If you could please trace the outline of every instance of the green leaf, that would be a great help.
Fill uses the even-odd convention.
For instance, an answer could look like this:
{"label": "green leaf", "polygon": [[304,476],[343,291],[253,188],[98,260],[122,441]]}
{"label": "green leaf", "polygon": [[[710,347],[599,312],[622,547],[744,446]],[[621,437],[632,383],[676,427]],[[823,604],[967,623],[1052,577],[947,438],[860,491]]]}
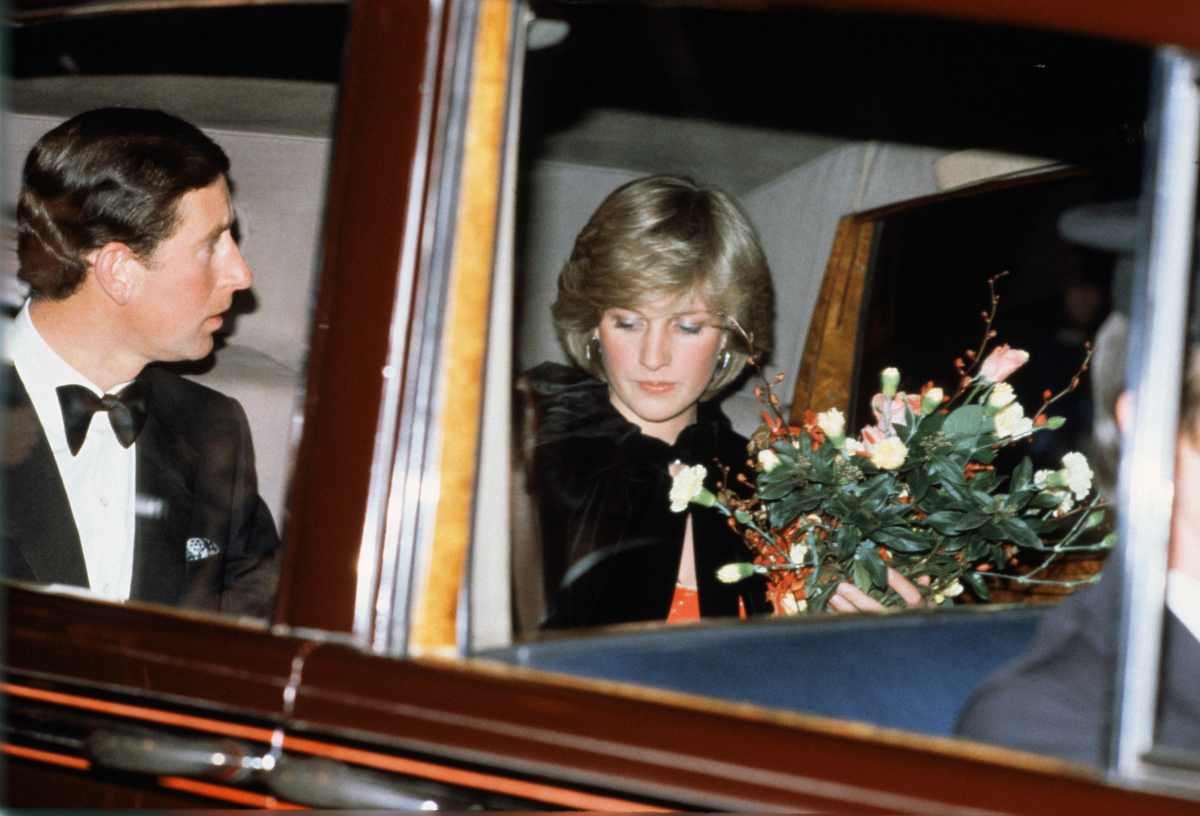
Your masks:
{"label": "green leaf", "polygon": [[856,551],[862,540],[862,534],[857,528],[850,526],[842,525],[838,530],[834,539],[836,550],[839,558],[844,558],[849,556]]}
{"label": "green leaf", "polygon": [[891,474],[881,473],[863,483],[859,494],[865,508],[872,513],[876,513],[881,510],[889,494],[892,484]]}
{"label": "green leaf", "polygon": [[970,563],[976,562],[988,555],[990,550],[995,546],[984,539],[975,535],[963,536],[966,538],[964,558]]}
{"label": "green leaf", "polygon": [[943,482],[942,486],[944,491],[950,498],[954,506],[962,508],[974,505],[969,496],[969,491],[962,483]]}
{"label": "green leaf", "polygon": [[822,586],[814,592],[810,591],[806,593],[808,597],[808,607],[810,611],[818,612],[822,612],[826,611],[829,599],[836,590],[837,584],[835,581]]}
{"label": "green leaf", "polygon": [[831,460],[827,459],[810,459],[811,465],[806,475],[810,481],[831,485],[837,483],[837,474]]}
{"label": "green leaf", "polygon": [[944,534],[955,534],[958,530],[957,525],[961,520],[964,514],[958,511],[940,511],[931,514],[924,519],[926,525],[935,529]]}
{"label": "green leaf", "polygon": [[1050,509],[1058,507],[1061,503],[1064,494],[1056,491],[1043,491],[1034,497],[1031,503],[1035,507],[1042,509]]}
{"label": "green leaf", "polygon": [[1032,483],[1033,467],[1031,459],[1026,455],[1014,470],[1011,477],[1010,490],[1014,492],[1026,489]]}
{"label": "green leaf", "polygon": [[1103,510],[1095,510],[1088,515],[1081,526],[1080,532],[1092,529],[1101,525],[1105,520],[1107,513]]}
{"label": "green leaf", "polygon": [[964,513],[958,522],[954,525],[954,529],[950,532],[965,532],[977,529],[992,519],[989,513],[970,511]]}
{"label": "green leaf", "polygon": [[919,553],[928,551],[934,544],[932,537],[925,536],[907,527],[894,526],[875,531],[873,535],[878,542],[897,552],[906,553]]}
{"label": "green leaf", "polygon": [[938,458],[932,462],[930,467],[933,475],[943,486],[952,485],[961,486],[966,485],[962,465],[948,458]]}
{"label": "green leaf", "polygon": [[998,478],[994,471],[981,471],[976,474],[970,482],[974,490],[981,492],[987,493],[995,489],[998,483]]}
{"label": "green leaf", "polygon": [[918,467],[908,474],[907,479],[910,494],[913,504],[919,504],[924,498],[929,489],[931,482],[930,478],[924,467]]}
{"label": "green leaf", "polygon": [[990,430],[991,421],[982,405],[974,404],[968,404],[957,408],[947,416],[942,428],[943,433],[951,437],[972,437],[977,436]]}
{"label": "green leaf", "polygon": [[972,459],[983,464],[990,464],[995,460],[997,453],[996,449],[989,447],[985,447],[975,451],[972,455]]}
{"label": "green leaf", "polygon": [[986,581],[981,573],[974,570],[967,570],[962,576],[968,586],[981,600],[986,601],[990,600],[990,595]]}
{"label": "green leaf", "polygon": [[946,553],[951,554],[959,552],[964,547],[968,540],[967,536],[950,536],[943,539],[941,545],[941,550]]}
{"label": "green leaf", "polygon": [[[869,540],[861,543],[855,554],[856,585],[858,584],[857,571],[859,563],[864,566],[870,581],[876,588],[883,589],[887,586],[887,567],[873,543]],[[860,588],[865,590],[868,588],[860,586]]]}
{"label": "green leaf", "polygon": [[802,486],[803,482],[795,478],[786,478],[786,473],[782,476],[775,476],[786,467],[780,464],[771,474],[760,473],[757,482],[757,492],[760,499],[764,501],[774,501],[782,498]]}
{"label": "green leaf", "polygon": [[978,533],[988,540],[995,541],[1007,541],[1008,535],[1000,525],[995,523],[987,523],[978,528]]}
{"label": "green leaf", "polygon": [[1016,491],[1010,494],[1006,502],[1007,509],[1019,511],[1024,509],[1037,494],[1037,490],[1030,484],[1023,489]]}
{"label": "green leaf", "polygon": [[1051,430],[1056,430],[1062,427],[1066,422],[1066,418],[1059,416],[1048,417],[1045,427]]}
{"label": "green leaf", "polygon": [[939,413],[934,413],[921,418],[916,437],[922,437],[939,432],[943,429],[944,423],[947,415]]}
{"label": "green leaf", "polygon": [[870,572],[864,561],[861,560],[856,557],[853,562],[851,570],[853,582],[859,589],[865,592],[869,591],[873,584]]}
{"label": "green leaf", "polygon": [[1037,549],[1043,549],[1043,544],[1041,539],[1023,520],[1012,517],[1001,517],[998,521],[998,525],[1004,532],[1008,540],[1022,547]]}

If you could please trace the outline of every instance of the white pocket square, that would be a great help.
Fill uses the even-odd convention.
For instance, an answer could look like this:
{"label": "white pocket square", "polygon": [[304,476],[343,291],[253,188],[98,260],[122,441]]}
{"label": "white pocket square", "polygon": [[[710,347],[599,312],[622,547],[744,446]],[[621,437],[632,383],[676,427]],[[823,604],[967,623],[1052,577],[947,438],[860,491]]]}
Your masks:
{"label": "white pocket square", "polygon": [[220,547],[209,539],[201,537],[192,537],[187,540],[186,545],[186,561],[193,562],[209,558],[220,553]]}

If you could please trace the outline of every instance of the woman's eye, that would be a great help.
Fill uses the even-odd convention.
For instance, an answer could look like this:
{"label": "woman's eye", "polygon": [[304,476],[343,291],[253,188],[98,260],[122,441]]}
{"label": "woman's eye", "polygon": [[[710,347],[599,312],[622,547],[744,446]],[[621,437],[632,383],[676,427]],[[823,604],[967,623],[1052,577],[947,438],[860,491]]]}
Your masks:
{"label": "woman's eye", "polygon": [[681,323],[683,322],[677,324],[678,329],[685,334],[694,335],[700,334],[703,328],[703,324],[697,323]]}
{"label": "woman's eye", "polygon": [[617,329],[626,330],[633,330],[638,328],[638,322],[636,319],[628,318],[619,318],[614,318],[614,325]]}

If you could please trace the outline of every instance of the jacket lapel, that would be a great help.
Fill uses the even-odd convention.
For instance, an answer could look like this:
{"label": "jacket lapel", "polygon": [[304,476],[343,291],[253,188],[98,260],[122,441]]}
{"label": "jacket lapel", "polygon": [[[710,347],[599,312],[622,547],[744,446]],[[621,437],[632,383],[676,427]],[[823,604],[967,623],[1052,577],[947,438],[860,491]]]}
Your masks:
{"label": "jacket lapel", "polygon": [[151,392],[150,412],[137,444],[137,492],[135,508],[135,548],[131,597],[137,600],[170,604],[177,603],[185,590],[186,576],[186,541],[194,503],[192,483],[197,453],[170,426],[162,401]]}
{"label": "jacket lapel", "polygon": [[10,364],[3,370],[6,384],[4,427],[4,530],[16,557],[5,556],[5,570],[9,577],[44,584],[55,583],[89,587],[88,577],[81,544],[64,486],[47,439],[28,394],[14,367]]}

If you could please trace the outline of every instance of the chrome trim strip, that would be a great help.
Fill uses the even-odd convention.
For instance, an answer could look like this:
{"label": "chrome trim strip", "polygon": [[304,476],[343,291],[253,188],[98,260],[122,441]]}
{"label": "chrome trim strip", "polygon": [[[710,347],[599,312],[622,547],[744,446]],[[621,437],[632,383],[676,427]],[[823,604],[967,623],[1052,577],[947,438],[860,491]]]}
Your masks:
{"label": "chrome trim strip", "polygon": [[1133,318],[1127,382],[1136,397],[1135,418],[1123,436],[1120,470],[1120,538],[1123,547],[1122,606],[1110,772],[1119,778],[1144,779],[1143,755],[1152,747],[1160,665],[1170,520],[1174,490],[1174,455],[1195,212],[1197,160],[1200,156],[1200,93],[1196,87],[1197,67],[1192,57],[1176,49],[1164,48],[1156,56],[1149,146],[1142,203],[1142,221],[1135,276]]}
{"label": "chrome trim strip", "polygon": [[439,112],[422,241],[422,270],[415,302],[422,308],[412,330],[399,448],[387,508],[385,539],[389,554],[387,561],[395,576],[393,593],[378,595],[373,648],[394,656],[407,654],[415,591],[422,576],[421,565],[431,551],[440,485],[438,466],[439,419],[451,373],[439,369],[447,292],[453,256],[466,118],[469,99],[472,54],[478,15],[476,4],[468,2],[451,4],[444,62],[442,103]]}
{"label": "chrome trim strip", "polygon": [[509,645],[512,639],[509,502],[511,484],[510,455],[511,434],[512,350],[514,339],[514,256],[516,201],[523,78],[528,27],[534,18],[524,2],[514,4],[508,65],[508,92],[493,268],[493,279],[485,363],[483,401],[471,538],[464,580],[460,589],[457,642],[460,657],[476,650]]}
{"label": "chrome trim strip", "polygon": [[391,560],[386,541],[387,498],[393,474],[392,460],[396,449],[396,421],[403,391],[400,375],[408,348],[409,324],[412,319],[413,289],[417,276],[418,256],[426,181],[426,158],[431,138],[442,15],[442,0],[430,0],[430,18],[426,38],[426,59],[418,137],[413,159],[403,243],[389,331],[389,349],[383,373],[384,383],[376,434],[367,502],[359,551],[353,634],[378,652],[378,598],[386,598],[389,605],[394,594],[394,571],[387,568]]}

